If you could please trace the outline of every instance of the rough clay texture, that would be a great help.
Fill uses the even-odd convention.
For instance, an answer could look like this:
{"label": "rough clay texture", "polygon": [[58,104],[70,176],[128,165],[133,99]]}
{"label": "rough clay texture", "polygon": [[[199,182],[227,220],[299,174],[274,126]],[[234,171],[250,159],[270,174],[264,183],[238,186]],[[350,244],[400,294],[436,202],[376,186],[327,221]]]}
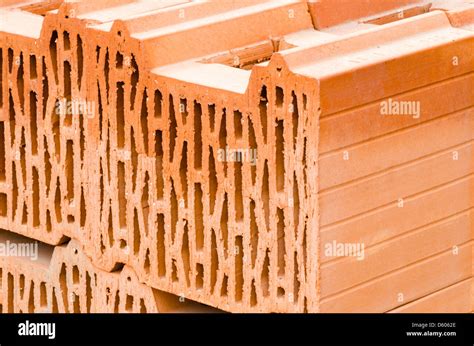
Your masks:
{"label": "rough clay texture", "polygon": [[[170,311],[176,302],[168,293],[232,312],[363,312],[473,311],[473,219],[474,19],[472,1],[351,1],[215,1],[149,1],[115,0],[71,2],[0,1],[0,228],[44,243],[46,265],[0,256],[0,301],[3,311],[116,312]],[[417,101],[421,105],[419,117],[380,114],[381,102]],[[326,246],[335,242],[365,244],[364,259],[327,256]],[[257,160],[222,160],[222,151],[253,149]],[[86,102],[92,109],[57,108],[58,102]]]}

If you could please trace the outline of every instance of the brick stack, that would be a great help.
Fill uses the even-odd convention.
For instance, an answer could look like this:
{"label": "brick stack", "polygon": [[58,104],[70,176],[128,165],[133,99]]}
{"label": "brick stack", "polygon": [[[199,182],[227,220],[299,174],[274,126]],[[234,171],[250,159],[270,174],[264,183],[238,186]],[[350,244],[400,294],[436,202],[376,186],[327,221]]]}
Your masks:
{"label": "brick stack", "polygon": [[[177,296],[231,312],[473,311],[473,206],[474,6],[471,1],[352,1],[254,1],[116,0],[72,2],[3,0],[0,5],[0,228],[4,238],[14,241],[27,237],[41,242],[40,262],[13,257],[0,258],[0,305],[4,311],[109,312],[195,310],[176,303]],[[328,253],[339,244],[363,245],[363,258]],[[396,105],[413,105],[419,112],[404,115]]]}

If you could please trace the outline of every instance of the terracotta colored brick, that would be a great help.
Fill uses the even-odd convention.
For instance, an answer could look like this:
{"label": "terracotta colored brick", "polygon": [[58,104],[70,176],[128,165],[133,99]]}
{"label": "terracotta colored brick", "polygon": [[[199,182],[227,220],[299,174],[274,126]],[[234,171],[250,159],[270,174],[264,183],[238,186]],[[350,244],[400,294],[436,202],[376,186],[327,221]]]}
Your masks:
{"label": "terracotta colored brick", "polygon": [[[0,96],[0,227],[55,246],[51,256],[55,278],[62,276],[60,264],[65,266],[65,288],[77,296],[88,297],[87,275],[99,273],[91,292],[98,297],[92,305],[82,298],[63,297],[60,311],[159,311],[164,311],[179,296],[233,312],[280,312],[391,311],[410,303],[414,310],[432,302],[432,309],[470,309],[462,283],[472,277],[472,175],[474,34],[471,29],[472,4],[464,0],[451,3],[416,1],[272,1],[212,2],[114,0],[110,1],[2,3],[0,30],[1,83]],[[327,256],[323,250],[331,242],[365,244],[365,260]],[[382,102],[419,102],[419,117],[381,115]],[[255,150],[257,161],[221,159],[227,149]],[[14,298],[3,291],[0,303],[11,309],[30,309],[28,298]],[[57,100],[86,102],[93,110],[57,111]],[[463,295],[451,305],[440,305],[438,297],[451,294],[450,288]],[[35,287],[51,279],[39,269]],[[23,266],[12,274],[16,278],[32,270]],[[176,298],[157,298],[156,292],[168,292]],[[451,255],[452,247],[459,247],[459,255]],[[110,271],[125,265],[120,275]],[[80,279],[75,282],[75,265]]]}

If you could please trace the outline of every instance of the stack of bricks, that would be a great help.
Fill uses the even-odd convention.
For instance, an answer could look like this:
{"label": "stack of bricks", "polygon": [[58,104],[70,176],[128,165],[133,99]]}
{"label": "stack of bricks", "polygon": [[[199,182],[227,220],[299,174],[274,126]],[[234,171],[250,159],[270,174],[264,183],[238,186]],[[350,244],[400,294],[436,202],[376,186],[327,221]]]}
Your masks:
{"label": "stack of bricks", "polygon": [[[0,0],[0,239],[4,242],[40,241],[38,261],[11,256],[0,258],[0,312],[142,312],[195,311],[201,308],[193,301],[230,312],[383,312],[474,311],[473,277],[474,107],[474,5],[473,1],[363,0],[279,0],[193,1],[181,0],[25,1]],[[180,305],[176,297],[184,297],[190,306]]]}

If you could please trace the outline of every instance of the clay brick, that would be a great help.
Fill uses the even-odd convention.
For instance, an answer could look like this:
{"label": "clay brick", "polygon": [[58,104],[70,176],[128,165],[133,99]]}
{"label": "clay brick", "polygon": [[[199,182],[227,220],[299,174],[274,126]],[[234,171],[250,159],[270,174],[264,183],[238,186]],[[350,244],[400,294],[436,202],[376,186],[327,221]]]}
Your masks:
{"label": "clay brick", "polygon": [[37,242],[32,239],[16,235],[0,229],[0,237],[2,244],[19,249],[24,246],[31,247],[29,254],[33,254],[35,245],[38,252],[32,257],[0,256],[1,285],[0,290],[0,304],[2,312],[25,312],[82,313],[105,312],[113,313],[126,312],[144,313],[149,312],[202,311],[209,312],[214,310],[189,301],[180,301],[179,297],[153,289],[138,282],[136,275],[131,267],[125,266],[118,272],[109,273],[97,269],[83,252],[79,243],[75,241],[70,241],[67,246],[60,246],[54,247]]}
{"label": "clay brick", "polygon": [[[331,2],[327,1],[147,2],[116,0],[109,1],[2,3],[0,30],[0,228],[51,244],[50,265],[33,270],[23,264],[2,273],[7,283],[29,273],[33,283],[34,310],[41,299],[34,291],[44,283],[52,292],[55,280],[71,293],[58,303],[58,311],[160,311],[189,308],[172,302],[176,295],[232,312],[390,311],[408,303],[415,309],[432,300],[433,309],[465,309],[465,294],[451,306],[439,305],[439,297],[464,290],[455,285],[472,277],[472,224],[473,56],[471,48],[474,40],[470,19],[472,4],[462,1],[447,5],[437,1]],[[367,259],[330,258],[324,254],[325,245],[333,241],[365,244]],[[417,101],[420,105],[420,117],[381,116],[380,105],[389,102]],[[0,303],[11,311],[31,309],[29,298],[19,298],[3,288]],[[229,149],[256,150],[256,161],[222,158]],[[58,101],[83,102],[93,110],[57,109]],[[459,246],[459,256],[448,255],[452,246]],[[323,31],[314,30],[356,21]],[[4,260],[7,269],[17,262]],[[427,279],[413,283],[414,275]]]}

